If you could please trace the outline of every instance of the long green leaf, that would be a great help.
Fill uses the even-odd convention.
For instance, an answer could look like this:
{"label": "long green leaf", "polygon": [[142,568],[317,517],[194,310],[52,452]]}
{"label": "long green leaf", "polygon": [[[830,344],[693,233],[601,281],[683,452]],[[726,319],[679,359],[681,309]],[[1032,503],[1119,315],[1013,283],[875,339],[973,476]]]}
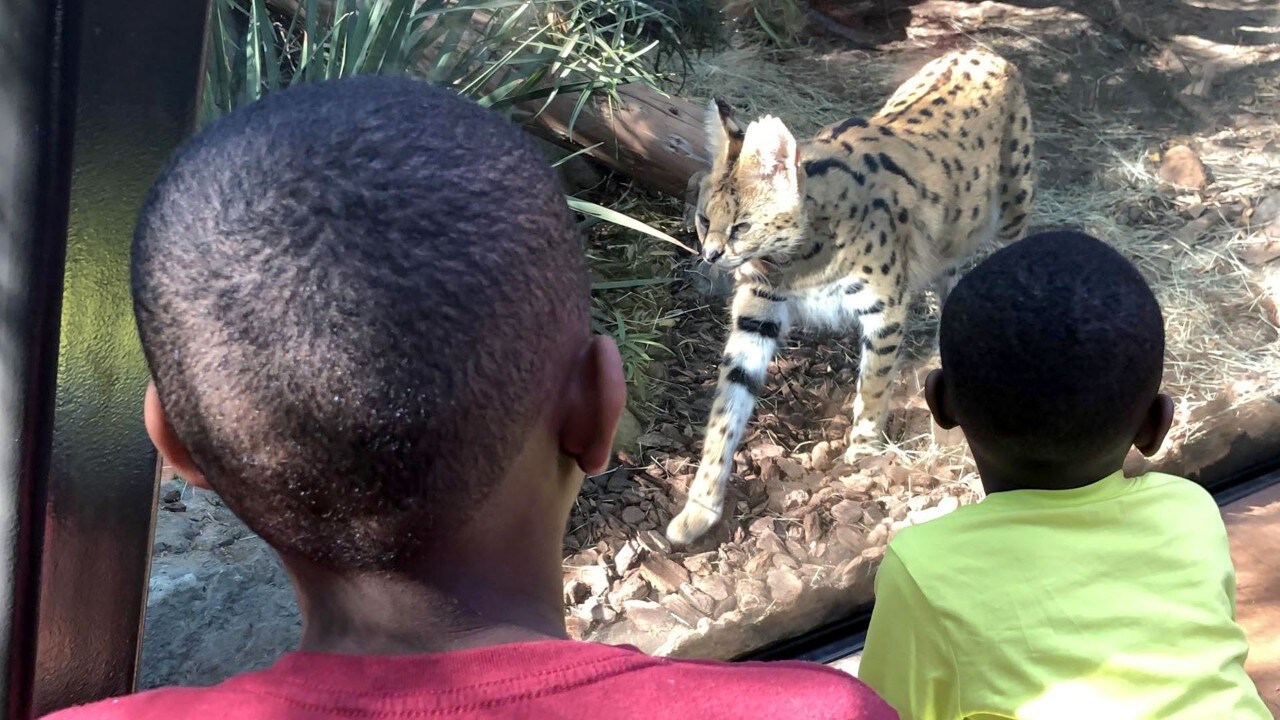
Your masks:
{"label": "long green leaf", "polygon": [[696,254],[694,250],[675,238],[649,225],[624,214],[596,204],[572,197],[568,197],[567,200],[570,207],[578,212],[597,217],[607,222],[637,231],[675,245],[691,253]]}

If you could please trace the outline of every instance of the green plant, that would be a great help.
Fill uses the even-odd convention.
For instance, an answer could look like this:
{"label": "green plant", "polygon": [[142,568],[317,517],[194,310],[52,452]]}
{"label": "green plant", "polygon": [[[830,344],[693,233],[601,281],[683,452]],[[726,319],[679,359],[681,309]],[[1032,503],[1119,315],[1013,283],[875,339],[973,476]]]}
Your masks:
{"label": "green plant", "polygon": [[[614,97],[617,86],[636,81],[658,86],[662,60],[654,50],[667,46],[666,58],[683,57],[669,33],[669,18],[643,0],[214,0],[206,78],[203,90],[202,121],[207,121],[276,90],[297,84],[362,74],[416,75],[451,88],[498,112],[540,112],[552,98],[565,94],[577,96],[570,127],[593,94]],[[593,298],[593,321],[599,331],[613,334],[621,349],[629,382],[641,384],[659,335],[638,319],[629,319],[598,295]],[[694,252],[674,237],[630,215],[572,196],[566,198],[572,210],[588,217],[584,224],[605,222],[647,235]],[[662,282],[624,279],[600,283],[593,289],[607,292]]]}
{"label": "green plant", "polygon": [[724,6],[723,14],[739,23],[754,27],[776,46],[782,48],[791,48],[801,44],[804,30],[808,22],[803,8],[797,0],[728,0]]}

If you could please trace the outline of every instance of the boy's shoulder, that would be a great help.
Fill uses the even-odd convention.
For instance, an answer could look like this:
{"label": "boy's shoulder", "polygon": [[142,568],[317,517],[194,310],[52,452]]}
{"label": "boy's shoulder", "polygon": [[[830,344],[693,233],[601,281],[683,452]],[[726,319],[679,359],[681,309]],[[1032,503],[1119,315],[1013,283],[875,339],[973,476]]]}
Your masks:
{"label": "boy's shoulder", "polygon": [[[309,718],[339,718],[358,713],[371,720],[402,716],[386,710],[386,693],[394,691],[398,710],[431,708],[431,714],[444,717],[500,719],[533,716],[662,720],[755,717],[801,717],[817,720],[895,720],[899,715],[866,685],[847,673],[816,664],[797,662],[723,662],[650,657],[631,647],[567,641],[488,651],[483,669],[442,656],[430,660],[432,673],[420,672],[429,666],[414,666],[412,673],[398,672],[399,682],[373,670],[406,670],[412,659],[375,666],[378,661],[352,659],[347,686],[323,671],[304,681],[294,672],[281,672],[281,668],[305,669],[295,663],[237,677],[211,688],[164,688],[65,710],[44,720],[175,720],[210,717],[230,719],[272,717],[292,709],[307,707]],[[336,670],[332,657],[322,670]]]}
{"label": "boy's shoulder", "polygon": [[[892,539],[890,546],[904,562],[916,556],[935,556],[941,546],[950,552],[958,551],[957,544],[999,542],[1010,530],[1012,524],[997,517],[1006,513],[1019,513],[1029,509],[1051,507],[1037,503],[1033,505],[1020,502],[1017,490],[995,502],[981,501],[962,505],[950,513],[923,523],[902,528]],[[1192,480],[1176,475],[1152,471],[1120,479],[1126,484],[1120,492],[1098,500],[1104,504],[1124,497],[1133,498],[1154,518],[1163,518],[1165,522],[1175,524],[1190,520],[1207,532],[1217,533],[1222,524],[1217,502],[1205,487]],[[1063,504],[1064,511],[1073,505]]]}
{"label": "boy's shoulder", "polygon": [[693,704],[676,704],[685,709],[705,712],[707,717],[728,717],[732,716],[830,718],[878,720],[897,719],[897,713],[867,685],[848,673],[815,663],[794,661],[750,662],[734,663],[692,660],[662,660],[652,671],[653,676],[664,680],[657,684],[681,686],[705,696]]}

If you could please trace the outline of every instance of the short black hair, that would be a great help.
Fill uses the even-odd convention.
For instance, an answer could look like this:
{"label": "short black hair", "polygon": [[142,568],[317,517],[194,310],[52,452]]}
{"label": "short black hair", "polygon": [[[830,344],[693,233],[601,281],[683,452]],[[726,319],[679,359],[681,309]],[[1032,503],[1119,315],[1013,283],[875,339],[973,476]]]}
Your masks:
{"label": "short black hair", "polygon": [[447,89],[413,79],[365,76],[310,84],[276,92],[212,123],[180,148],[155,183],[141,210],[132,248],[132,286],[138,329],[166,416],[206,479],[248,526],[278,550],[341,570],[402,570],[428,543],[471,517],[516,456],[569,359],[589,334],[589,276],[580,234],[554,171],[531,139],[508,120]]}
{"label": "short black hair", "polygon": [[1144,411],[1158,394],[1163,375],[1164,327],[1158,300],[1135,266],[1107,244],[1081,232],[1062,230],[1037,233],[993,253],[962,278],[946,301],[940,323],[940,352],[947,392],[955,418],[970,437],[998,444],[1002,453],[1024,462],[1054,464],[1088,460],[1131,438]]}

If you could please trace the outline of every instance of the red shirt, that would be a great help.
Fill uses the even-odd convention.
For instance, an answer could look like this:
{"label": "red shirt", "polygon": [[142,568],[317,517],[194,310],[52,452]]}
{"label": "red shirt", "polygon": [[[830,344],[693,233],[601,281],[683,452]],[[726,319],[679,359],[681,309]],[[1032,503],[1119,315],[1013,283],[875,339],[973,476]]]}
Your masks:
{"label": "red shirt", "polygon": [[444,718],[640,720],[686,719],[895,720],[899,716],[866,686],[846,673],[818,665],[798,662],[732,663],[675,660],[646,656],[634,648],[567,641],[544,641],[491,647],[434,655],[400,656],[353,656],[299,652],[287,654],[266,670],[241,675],[209,688],[162,688],[61,711],[45,717],[49,720],[185,720],[298,720]]}

